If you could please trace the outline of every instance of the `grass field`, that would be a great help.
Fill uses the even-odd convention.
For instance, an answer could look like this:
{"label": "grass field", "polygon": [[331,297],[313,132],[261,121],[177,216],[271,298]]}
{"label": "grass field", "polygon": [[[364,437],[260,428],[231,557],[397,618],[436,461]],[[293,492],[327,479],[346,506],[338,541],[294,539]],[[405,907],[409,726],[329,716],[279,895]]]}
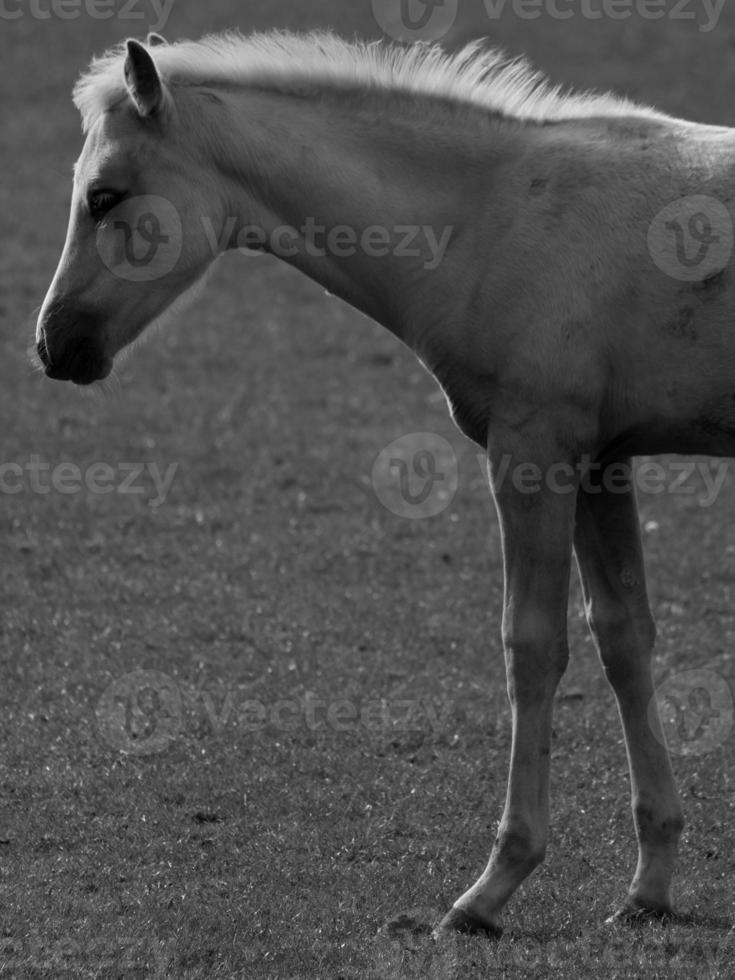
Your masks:
{"label": "grass field", "polygon": [[[703,751],[673,757],[687,817],[676,888],[683,924],[634,930],[602,924],[625,893],[635,862],[625,756],[615,708],[588,638],[576,581],[570,604],[571,663],[556,705],[551,845],[546,863],[510,903],[500,943],[465,938],[437,949],[424,934],[387,934],[384,924],[404,912],[427,922],[438,917],[484,866],[504,798],[509,731],[499,630],[501,573],[498,527],[475,450],[453,427],[431,378],[389,335],[276,261],[229,256],[219,264],[203,300],[124,363],[115,394],[94,398],[32,372],[27,356],[35,313],[54,271],[65,234],[71,167],[82,142],[69,88],[92,54],[156,21],[144,0],[134,8],[144,19],[98,19],[81,3],[77,19],[37,15],[50,7],[41,1],[12,20],[0,14],[3,125],[0,134],[0,340],[3,358],[1,463],[23,468],[16,492],[2,492],[1,655],[0,976],[12,978],[462,978],[484,977],[723,978],[734,977],[735,736]],[[485,34],[514,54],[525,52],[556,80],[584,87],[614,88],[676,114],[735,125],[735,6],[726,7],[715,30],[702,32],[703,5],[689,1],[698,19],[523,18],[511,9],[491,23],[481,0],[462,0],[447,45]],[[659,624],[657,678],[702,667],[732,686],[735,633],[735,478],[729,473],[714,506],[702,507],[699,493],[648,495],[641,500],[652,601]],[[343,34],[380,37],[369,0],[176,0],[163,30],[171,39],[220,29],[331,26]],[[435,517],[413,521],[383,507],[371,481],[374,460],[391,441],[419,430],[448,439],[459,462],[456,498]],[[62,462],[86,472],[101,463],[138,492],[97,493],[62,482]],[[157,494],[154,477],[173,476],[167,494]]]}

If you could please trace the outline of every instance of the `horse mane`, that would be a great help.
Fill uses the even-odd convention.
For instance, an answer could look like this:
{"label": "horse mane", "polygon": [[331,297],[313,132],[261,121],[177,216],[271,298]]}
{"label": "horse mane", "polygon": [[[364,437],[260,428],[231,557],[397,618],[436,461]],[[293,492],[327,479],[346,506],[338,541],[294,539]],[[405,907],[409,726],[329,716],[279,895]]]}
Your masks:
{"label": "horse mane", "polygon": [[[249,35],[232,32],[208,36],[199,41],[184,41],[151,49],[160,74],[167,85],[269,85],[283,91],[306,84],[331,88],[387,90],[428,96],[476,106],[520,120],[549,121],[582,117],[643,115],[662,119],[662,114],[612,94],[572,93],[550,82],[522,58],[510,59],[497,49],[488,49],[481,38],[450,54],[439,46],[420,43],[409,46],[382,42],[348,41],[330,32],[295,33],[276,31]],[[96,118],[125,96],[123,69],[125,49],[124,42],[93,61],[74,87],[73,97],[87,131]]]}

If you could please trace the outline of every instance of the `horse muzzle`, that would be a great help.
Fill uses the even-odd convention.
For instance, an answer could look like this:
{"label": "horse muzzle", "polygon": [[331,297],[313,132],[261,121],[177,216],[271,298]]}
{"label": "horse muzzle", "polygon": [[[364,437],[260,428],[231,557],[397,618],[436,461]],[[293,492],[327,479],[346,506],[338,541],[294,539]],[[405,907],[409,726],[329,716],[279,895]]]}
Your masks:
{"label": "horse muzzle", "polygon": [[78,385],[89,385],[107,377],[112,370],[113,360],[104,354],[97,344],[88,339],[82,339],[62,352],[50,354],[45,333],[42,333],[37,343],[37,353],[45,371],[46,376],[54,380],[69,380]]}

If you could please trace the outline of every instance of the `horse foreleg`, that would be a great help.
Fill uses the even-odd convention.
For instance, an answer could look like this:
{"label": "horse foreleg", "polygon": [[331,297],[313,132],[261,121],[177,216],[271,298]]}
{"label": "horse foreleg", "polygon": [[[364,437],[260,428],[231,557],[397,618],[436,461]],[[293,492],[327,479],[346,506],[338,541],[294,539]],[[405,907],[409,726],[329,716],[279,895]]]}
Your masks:
{"label": "horse foreleg", "polygon": [[[551,492],[544,477],[550,465],[566,458],[546,432],[532,441],[506,440],[502,450],[510,448],[513,463],[533,460],[541,475],[533,489],[526,481],[530,471],[520,480],[521,467],[502,468],[499,447],[490,450],[490,469],[502,535],[505,581],[503,636],[509,698],[512,711],[512,749],[505,807],[487,867],[475,884],[460,897],[438,928],[438,932],[451,931],[500,933],[499,915],[516,888],[544,858],[548,833],[551,724],[554,693],[568,661],[566,621],[574,522],[576,487],[570,485],[568,493]],[[501,482],[498,475],[505,468],[506,476]]]}

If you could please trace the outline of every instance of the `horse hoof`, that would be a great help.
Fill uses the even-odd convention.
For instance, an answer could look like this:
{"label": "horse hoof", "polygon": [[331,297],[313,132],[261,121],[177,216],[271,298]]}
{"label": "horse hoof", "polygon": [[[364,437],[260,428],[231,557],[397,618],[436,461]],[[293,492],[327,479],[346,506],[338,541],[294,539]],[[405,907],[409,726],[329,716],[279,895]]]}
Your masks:
{"label": "horse hoof", "polygon": [[483,935],[493,939],[500,939],[503,931],[501,927],[488,922],[469,910],[453,907],[441,921],[434,931],[433,935],[436,940],[455,934],[476,935]]}
{"label": "horse hoof", "polygon": [[620,923],[635,926],[655,923],[666,925],[676,920],[676,915],[669,907],[648,907],[635,904],[626,904],[606,920],[606,925],[614,925]]}

